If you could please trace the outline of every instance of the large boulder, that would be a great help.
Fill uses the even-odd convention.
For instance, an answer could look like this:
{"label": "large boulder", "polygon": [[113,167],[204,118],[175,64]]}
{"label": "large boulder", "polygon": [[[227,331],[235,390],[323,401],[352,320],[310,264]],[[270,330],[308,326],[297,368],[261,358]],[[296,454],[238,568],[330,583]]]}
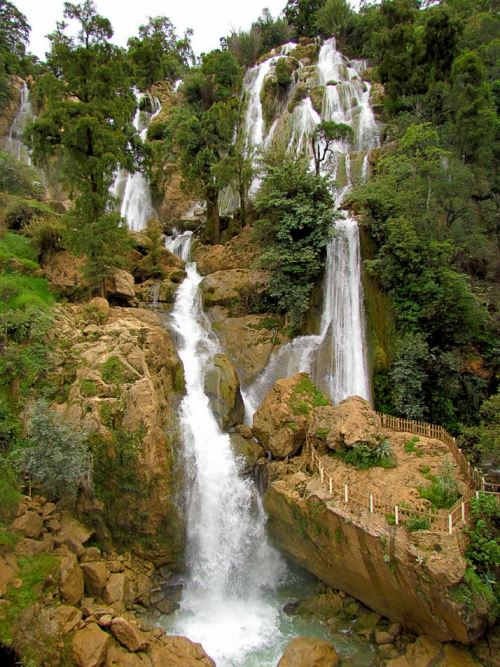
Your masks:
{"label": "large boulder", "polygon": [[269,276],[268,272],[260,270],[244,269],[231,269],[229,270],[223,270],[212,273],[205,277],[201,284],[201,290],[205,307],[210,307],[215,305],[234,306],[243,299],[243,303],[240,307],[245,313],[248,300],[254,300],[264,293],[268,285]]}
{"label": "large boulder", "polygon": [[111,636],[99,628],[97,624],[92,623],[87,625],[82,629],[77,631],[73,640],[73,653],[77,667],[101,667],[105,661],[108,648],[112,642]]}
{"label": "large boulder", "polygon": [[12,554],[6,554],[0,558],[0,597],[2,597],[6,592],[10,583],[18,575],[19,568],[16,557]]}
{"label": "large boulder", "polygon": [[230,427],[242,422],[244,417],[244,406],[240,391],[240,386],[238,376],[233,365],[225,354],[216,354],[213,359],[213,365],[207,372],[205,378],[205,391],[208,397],[216,419],[221,429],[225,430]]}
{"label": "large boulder", "polygon": [[148,654],[151,659],[152,667],[215,667],[215,663],[205,652],[200,644],[194,643],[185,637],[179,636],[163,636],[158,643],[152,644],[148,650]]}
{"label": "large boulder", "polygon": [[74,554],[67,549],[60,559],[59,591],[62,599],[70,605],[77,605],[83,596],[84,588],[84,580],[82,571]]}
{"label": "large boulder", "polygon": [[340,660],[333,645],[327,641],[319,639],[306,637],[295,637],[287,646],[283,655],[278,664],[278,667],[338,667]]}
{"label": "large boulder", "polygon": [[264,454],[264,448],[251,438],[247,438],[238,433],[230,433],[230,442],[233,453],[238,459],[240,463],[240,469],[243,474],[248,474],[252,473],[259,458],[261,458]]}
{"label": "large boulder", "polygon": [[123,617],[117,617],[112,620],[110,627],[112,633],[119,642],[131,652],[136,652],[146,648],[147,643],[142,633],[136,625]]}
{"label": "large boulder", "polygon": [[109,572],[106,563],[99,561],[94,562],[86,562],[81,564],[81,568],[83,572],[85,587],[88,594],[92,596],[100,596],[105,586],[109,576]]}
{"label": "large boulder", "polygon": [[43,528],[43,519],[36,511],[27,511],[19,516],[13,523],[13,529],[20,532],[27,537],[37,539],[40,535]]}
{"label": "large boulder", "polygon": [[283,458],[295,454],[305,442],[310,421],[314,410],[317,406],[329,403],[316,388],[310,380],[306,373],[300,373],[288,378],[278,380],[255,413],[253,421],[253,433],[265,450],[270,452],[275,458]]}
{"label": "large boulder", "polygon": [[378,417],[366,400],[354,395],[346,399],[334,407],[330,405],[317,407],[310,421],[308,432],[308,438],[319,450],[326,445],[326,449],[341,450],[351,447],[356,444],[365,443],[371,446],[376,446],[380,439],[380,426]]}
{"label": "large boulder", "polygon": [[135,301],[134,279],[133,275],[122,269],[115,269],[106,279],[105,283],[106,291],[110,299],[121,304],[130,304]]}

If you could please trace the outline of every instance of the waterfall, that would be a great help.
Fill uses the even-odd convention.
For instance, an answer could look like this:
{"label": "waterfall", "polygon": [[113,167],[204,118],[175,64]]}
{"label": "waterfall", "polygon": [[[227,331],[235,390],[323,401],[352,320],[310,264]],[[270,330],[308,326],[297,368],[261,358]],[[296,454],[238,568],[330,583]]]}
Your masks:
{"label": "waterfall", "polygon": [[29,89],[25,81],[20,91],[20,102],[18,110],[14,119],[8,136],[5,140],[5,150],[14,156],[18,160],[30,165],[32,164],[28,147],[23,142],[23,134],[27,124],[34,119],[34,115],[30,99]]}
{"label": "waterfall", "polygon": [[[179,410],[186,471],[190,489],[187,511],[187,528],[188,544],[187,561],[189,578],[183,592],[181,608],[177,613],[172,630],[200,642],[219,667],[240,664],[246,655],[263,645],[274,645],[280,609],[265,597],[267,593],[275,588],[285,570],[278,554],[268,543],[265,531],[266,516],[252,481],[239,476],[238,463],[231,449],[229,436],[219,429],[204,390],[204,376],[219,348],[203,312],[198,286],[202,279],[193,263],[187,263],[187,276],[178,290],[172,315],[172,324],[178,343],[178,352],[184,366],[186,393]],[[189,257],[191,234],[169,240],[167,245],[185,259]]]}
{"label": "waterfall", "polygon": [[[302,371],[308,372],[317,384],[336,403],[351,395],[358,395],[369,399],[370,393],[366,355],[358,225],[352,215],[340,214],[344,216],[334,222],[335,234],[327,249],[320,334],[316,336],[301,336],[283,346],[273,354],[268,365],[255,381],[242,392],[246,410],[246,419],[249,423],[256,408],[277,379]],[[319,54],[317,69],[320,82],[325,86],[321,117],[313,110],[310,98],[306,98],[294,109],[291,120],[291,135],[288,150],[298,155],[309,149],[308,138],[321,119],[349,124],[353,130],[354,139],[351,145],[345,142],[335,142],[333,156],[324,167],[325,172],[337,180],[335,200],[338,207],[354,182],[352,153],[356,151],[360,164],[359,178],[366,179],[368,171],[368,151],[378,144],[378,132],[374,116],[369,103],[370,85],[361,81],[359,75],[365,64],[361,61],[349,61],[337,50],[334,37],[324,42]]]}
{"label": "waterfall", "polygon": [[[131,174],[124,170],[120,170],[117,174],[111,190],[112,195],[120,202],[120,214],[126,221],[131,231],[140,231],[144,229],[148,221],[156,215],[152,202],[149,183],[140,170]],[[161,109],[160,101],[156,97],[151,97],[152,113],[141,111],[140,102],[143,96],[136,91],[137,107],[133,122],[134,127],[144,142],[150,122],[157,116]]]}

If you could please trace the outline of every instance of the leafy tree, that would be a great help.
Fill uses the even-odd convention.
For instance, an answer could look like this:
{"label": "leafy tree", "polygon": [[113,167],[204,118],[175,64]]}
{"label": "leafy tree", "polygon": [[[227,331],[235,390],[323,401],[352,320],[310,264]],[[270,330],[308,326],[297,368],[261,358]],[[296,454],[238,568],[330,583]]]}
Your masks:
{"label": "leafy tree", "polygon": [[10,88],[9,75],[15,73],[20,73],[21,65],[21,61],[25,58],[29,35],[31,29],[25,16],[16,7],[13,3],[6,0],[0,0],[0,110],[4,108],[10,98]]}
{"label": "leafy tree", "polygon": [[297,37],[305,36],[312,37],[316,34],[316,12],[324,5],[324,0],[288,0],[283,13],[287,21],[295,30]]}
{"label": "leafy tree", "polygon": [[316,25],[323,35],[328,36],[333,35],[337,36],[343,33],[351,22],[353,17],[353,12],[346,0],[326,0],[325,4],[316,12]]}
{"label": "leafy tree", "polygon": [[90,0],[77,4],[65,3],[64,17],[76,21],[80,28],[77,37],[70,37],[65,33],[66,23],[62,22],[50,36],[51,48],[48,58],[49,72],[41,77],[37,83],[38,95],[42,102],[42,112],[26,132],[36,161],[39,165],[54,157],[60,159],[60,179],[75,201],[75,205],[67,219],[74,250],[87,255],[86,274],[91,286],[103,288],[104,279],[111,267],[116,265],[125,249],[126,231],[117,215],[109,213],[111,195],[109,189],[118,166],[133,171],[138,144],[131,121],[135,103],[130,87],[124,51],[109,43],[113,33],[109,21],[96,13],[95,4]]}
{"label": "leafy tree", "polygon": [[204,55],[201,65],[188,76],[183,87],[186,104],[174,110],[167,125],[165,138],[167,151],[172,152],[178,157],[182,171],[185,187],[192,189],[207,202],[208,236],[215,243],[219,243],[220,231],[220,223],[218,201],[220,191],[231,182],[234,176],[235,165],[233,159],[234,154],[233,139],[239,106],[237,95],[241,81],[241,69],[233,55],[228,52],[217,50]]}
{"label": "leafy tree", "polygon": [[325,161],[334,148],[334,143],[338,141],[351,141],[353,136],[352,128],[348,125],[344,123],[337,123],[333,121],[322,121],[316,127],[311,136],[311,144],[315,165],[315,171],[318,176],[320,173],[321,164]]}
{"label": "leafy tree", "polygon": [[266,248],[261,259],[262,265],[272,270],[269,293],[280,311],[288,314],[290,331],[296,332],[302,324],[304,316],[308,308],[311,291],[322,270],[325,249],[332,235],[334,217],[332,200],[327,181],[322,177],[309,172],[305,163],[288,159],[275,166],[270,166],[256,200],[256,209],[259,217],[255,227]]}
{"label": "leafy tree", "polygon": [[91,486],[92,462],[88,445],[83,432],[67,423],[60,414],[50,409],[49,404],[42,399],[35,403],[32,411],[29,435],[25,447],[20,450],[19,467],[23,470],[48,498],[55,499],[65,498],[74,500],[79,489]]}
{"label": "leafy tree", "polygon": [[149,17],[148,23],[139,27],[139,36],[128,39],[128,55],[132,64],[133,78],[139,89],[144,90],[149,88],[155,83],[166,80],[173,82],[181,77],[185,72],[187,68],[194,60],[190,40],[192,33],[191,29],[186,31],[183,38],[179,38],[170,19],[164,16]]}
{"label": "leafy tree", "polygon": [[462,447],[466,449],[470,457],[478,463],[483,470],[495,472],[498,468],[500,461],[500,394],[498,392],[487,400],[483,402],[479,412],[480,421],[479,425],[465,429],[460,438],[460,443]]}

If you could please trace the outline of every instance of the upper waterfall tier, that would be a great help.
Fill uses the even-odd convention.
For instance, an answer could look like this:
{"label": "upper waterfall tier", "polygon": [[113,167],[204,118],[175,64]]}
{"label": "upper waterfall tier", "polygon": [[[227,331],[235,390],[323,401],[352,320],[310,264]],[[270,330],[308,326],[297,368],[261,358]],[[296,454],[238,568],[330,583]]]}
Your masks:
{"label": "upper waterfall tier", "polygon": [[[155,210],[152,201],[150,187],[146,177],[139,171],[132,173],[120,169],[111,190],[113,195],[119,202],[121,216],[125,219],[130,230],[135,231],[142,231],[146,226],[148,221],[155,216]],[[141,100],[145,97],[136,91],[137,107],[133,122],[133,126],[139,134],[142,140],[146,139],[147,132],[149,125],[153,119],[161,110],[161,105],[157,97],[150,97],[152,110],[148,112],[141,109]]]}
{"label": "upper waterfall tier", "polygon": [[[366,62],[348,59],[337,49],[335,39],[331,38],[322,44],[316,66],[304,66],[294,58],[293,45],[250,70],[245,81],[247,96],[246,128],[247,143],[264,151],[277,142],[286,146],[289,155],[309,157],[313,165],[311,137],[318,124],[327,120],[350,125],[353,133],[353,141],[336,141],[327,160],[321,165],[322,173],[334,178],[334,197],[338,207],[351,187],[368,175],[368,151],[379,144],[377,123],[370,105],[370,85],[361,78]],[[366,353],[358,226],[354,218],[340,214],[342,219],[333,220],[336,235],[328,247],[323,290],[324,295],[320,335],[299,337],[273,355],[267,368],[244,393],[248,420],[264,396],[278,378],[301,371],[308,371],[317,384],[336,402],[351,395],[358,395],[368,399],[370,394]],[[270,105],[266,98],[276,90],[276,64],[282,58],[288,58],[293,76],[288,88],[286,100]]]}
{"label": "upper waterfall tier", "polygon": [[10,153],[18,160],[30,165],[32,164],[29,149],[23,142],[23,133],[27,126],[34,118],[34,114],[31,103],[29,88],[24,82],[20,92],[20,101],[18,109],[13,121],[9,134],[5,140],[5,150]]}

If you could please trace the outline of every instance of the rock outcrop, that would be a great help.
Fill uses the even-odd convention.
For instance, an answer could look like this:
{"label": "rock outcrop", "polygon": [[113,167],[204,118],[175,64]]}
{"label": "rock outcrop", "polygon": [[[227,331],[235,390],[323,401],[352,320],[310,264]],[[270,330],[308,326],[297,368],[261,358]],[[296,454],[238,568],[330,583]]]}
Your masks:
{"label": "rock outcrop", "polygon": [[253,433],[262,446],[276,458],[284,458],[294,454],[304,445],[315,402],[327,404],[327,400],[318,392],[305,373],[300,373],[290,378],[281,379],[277,381],[256,412],[253,421]]}
{"label": "rock outcrop", "polygon": [[95,464],[94,484],[98,502],[82,497],[79,508],[101,523],[100,538],[106,540],[106,528],[128,546],[141,544],[140,536],[146,540],[148,553],[163,563],[169,562],[174,565],[182,544],[183,536],[179,516],[173,500],[175,491],[174,456],[178,446],[177,437],[176,406],[180,400],[183,387],[183,370],[170,334],[163,326],[159,316],[147,310],[106,307],[106,300],[94,301],[84,307],[59,307],[53,332],[55,348],[51,381],[58,389],[55,408],[71,422],[85,429],[91,436]]}
{"label": "rock outcrop", "polygon": [[205,391],[208,397],[215,417],[220,428],[225,430],[242,422],[244,417],[244,407],[241,395],[238,376],[233,365],[225,354],[217,354],[213,359],[213,364],[208,370],[205,376]]}
{"label": "rock outcrop", "polygon": [[334,647],[330,642],[323,640],[307,637],[295,637],[287,646],[283,655],[278,664],[278,667],[338,667],[340,660]]}

